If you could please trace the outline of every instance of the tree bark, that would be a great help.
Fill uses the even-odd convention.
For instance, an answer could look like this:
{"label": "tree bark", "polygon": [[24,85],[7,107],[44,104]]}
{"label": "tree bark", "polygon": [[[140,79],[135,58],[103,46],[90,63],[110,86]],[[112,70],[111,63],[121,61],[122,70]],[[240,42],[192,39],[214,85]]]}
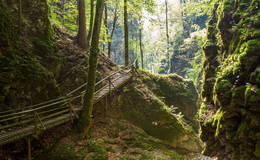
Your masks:
{"label": "tree bark", "polygon": [[141,57],[141,61],[142,69],[144,69],[144,64],[143,55],[142,42],[142,30],[140,27],[139,32],[139,37],[140,47]]}
{"label": "tree bark", "polygon": [[[104,8],[105,6],[105,12],[104,23],[106,32],[106,36],[110,35],[108,33],[108,13],[107,4],[106,2]],[[106,44],[104,40],[104,49],[103,49],[105,53]],[[105,39],[105,38],[104,37],[104,39]]]}
{"label": "tree bark", "polygon": [[125,66],[128,66],[129,62],[129,58],[128,47],[128,13],[127,8],[128,4],[128,0],[124,0],[124,32],[125,48]]}
{"label": "tree bark", "polygon": [[86,23],[85,8],[85,0],[78,0],[79,17],[79,22],[78,37],[78,43],[80,47],[85,49],[86,47]]}
{"label": "tree bark", "polygon": [[114,12],[114,17],[113,22],[112,29],[108,42],[108,57],[111,58],[111,52],[112,40],[116,25],[117,19],[118,19],[117,10],[117,5]]}
{"label": "tree bark", "polygon": [[90,47],[90,41],[92,37],[93,30],[93,26],[94,14],[94,0],[91,0],[91,11],[90,15],[91,13],[90,18],[89,29],[87,37],[87,44],[86,48],[89,49]]}
{"label": "tree bark", "polygon": [[87,89],[86,93],[84,97],[84,102],[79,121],[79,126],[81,131],[83,131],[83,138],[86,138],[88,134],[90,127],[92,119],[92,113],[94,101],[94,96],[96,77],[97,64],[99,49],[99,43],[100,31],[102,22],[102,18],[104,6],[104,0],[97,0],[96,6],[96,10],[94,26],[93,34],[91,44],[90,54],[89,63],[88,78],[87,85]]}
{"label": "tree bark", "polygon": [[22,33],[22,0],[19,0],[19,35],[23,34]]}
{"label": "tree bark", "polygon": [[166,22],[166,33],[167,43],[166,56],[167,60],[165,61],[167,61],[168,69],[167,73],[169,73],[170,67],[170,62],[169,47],[169,36],[168,21],[168,0],[165,0],[165,5],[166,9],[165,7]]}

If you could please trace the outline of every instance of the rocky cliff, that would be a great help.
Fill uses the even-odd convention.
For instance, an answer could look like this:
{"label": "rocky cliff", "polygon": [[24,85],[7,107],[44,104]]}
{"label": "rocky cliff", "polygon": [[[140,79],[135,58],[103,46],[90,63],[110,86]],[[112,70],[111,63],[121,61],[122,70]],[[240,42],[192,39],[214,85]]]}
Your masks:
{"label": "rocky cliff", "polygon": [[260,12],[259,8],[260,4],[259,0],[221,0],[215,4],[208,26],[207,41],[204,47],[203,81],[202,92],[201,92],[203,101],[200,112],[201,128],[201,139],[207,144],[203,154],[217,156],[221,159],[230,160],[255,160],[260,158],[260,62]]}

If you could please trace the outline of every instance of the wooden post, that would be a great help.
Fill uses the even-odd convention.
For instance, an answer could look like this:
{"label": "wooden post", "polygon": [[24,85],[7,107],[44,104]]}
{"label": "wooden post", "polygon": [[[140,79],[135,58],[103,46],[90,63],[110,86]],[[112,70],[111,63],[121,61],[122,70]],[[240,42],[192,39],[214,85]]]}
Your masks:
{"label": "wooden post", "polygon": [[28,155],[28,160],[32,160],[31,153],[31,138],[30,135],[27,139]]}
{"label": "wooden post", "polygon": [[107,112],[108,108],[108,96],[106,96],[106,103],[105,108],[105,112]]}
{"label": "wooden post", "polygon": [[35,133],[36,137],[38,135],[38,131],[37,118],[36,112],[34,112],[34,121]]}
{"label": "wooden post", "polygon": [[73,111],[72,113],[73,109],[73,108],[71,104],[71,101],[69,99],[69,103],[68,101],[69,105],[70,108],[69,109],[70,113],[71,123],[73,123]]}
{"label": "wooden post", "polygon": [[109,80],[109,96],[111,96],[111,81],[110,76],[108,80]]}
{"label": "wooden post", "polygon": [[131,67],[132,76],[134,77],[134,66]]}

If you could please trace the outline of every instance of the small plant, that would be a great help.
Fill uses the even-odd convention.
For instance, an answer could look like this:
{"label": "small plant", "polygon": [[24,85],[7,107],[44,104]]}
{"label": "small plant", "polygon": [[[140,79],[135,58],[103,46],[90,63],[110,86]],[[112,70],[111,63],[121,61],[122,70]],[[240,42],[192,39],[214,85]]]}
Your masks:
{"label": "small plant", "polygon": [[129,91],[130,90],[126,87],[123,87],[123,91],[124,93]]}
{"label": "small plant", "polygon": [[199,113],[200,116],[205,113],[205,111],[208,109],[208,105],[204,103],[202,103],[200,108]]}

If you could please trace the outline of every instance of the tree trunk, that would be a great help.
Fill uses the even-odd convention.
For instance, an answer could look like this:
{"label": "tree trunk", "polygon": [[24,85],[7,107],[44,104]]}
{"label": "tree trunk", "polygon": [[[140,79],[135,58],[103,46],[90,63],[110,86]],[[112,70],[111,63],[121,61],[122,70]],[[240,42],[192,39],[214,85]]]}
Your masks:
{"label": "tree trunk", "polygon": [[[107,3],[105,3],[105,14],[104,21],[105,29],[106,33],[105,33],[108,38],[109,33],[108,35],[108,14]],[[104,51],[105,53],[106,44],[105,40],[104,43]],[[105,39],[105,38],[104,37],[104,39]]]}
{"label": "tree trunk", "polygon": [[84,97],[84,102],[79,121],[79,126],[81,131],[83,131],[83,139],[84,137],[85,139],[88,134],[90,127],[92,119],[92,114],[94,99],[93,100],[94,96],[96,77],[97,64],[99,49],[99,39],[101,26],[102,22],[102,18],[104,6],[104,0],[97,0],[96,6],[96,10],[94,26],[93,34],[91,44],[90,54],[89,63],[88,78],[87,85],[87,89],[86,93]]}
{"label": "tree trunk", "polygon": [[19,35],[23,34],[22,33],[22,0],[19,0]]}
{"label": "tree trunk", "polygon": [[80,47],[85,49],[86,47],[86,23],[85,8],[85,0],[78,0],[79,17],[79,22],[78,37],[78,43]]}
{"label": "tree trunk", "polygon": [[143,56],[142,41],[142,30],[140,27],[139,32],[139,37],[140,47],[141,57],[141,61],[142,69],[144,69],[144,65]]}
{"label": "tree trunk", "polygon": [[129,62],[129,58],[128,47],[128,14],[127,12],[128,0],[124,0],[124,30],[125,38],[124,36],[125,42],[125,66],[128,66]]}
{"label": "tree trunk", "polygon": [[166,9],[165,7],[166,21],[166,31],[167,45],[166,54],[167,58],[166,56],[167,60],[165,61],[167,61],[168,69],[167,73],[169,73],[170,67],[170,62],[169,47],[169,36],[168,21],[168,0],[165,0],[165,5]]}
{"label": "tree trunk", "polygon": [[89,29],[87,37],[87,47],[85,48],[89,49],[90,47],[90,41],[92,37],[93,30],[93,26],[94,14],[94,0],[91,0],[91,13],[90,18]]}
{"label": "tree trunk", "polygon": [[114,17],[113,22],[111,34],[108,41],[108,57],[111,58],[111,52],[112,40],[114,32],[116,26],[117,18],[118,20],[117,9],[117,5],[114,12]]}
{"label": "tree trunk", "polygon": [[[65,0],[62,1],[62,12],[61,13],[62,14],[61,16],[62,16],[62,25],[65,26]],[[80,8],[79,8],[79,4],[78,4],[78,11]],[[79,16],[78,19],[79,19]],[[78,2],[79,3],[79,2]]]}

